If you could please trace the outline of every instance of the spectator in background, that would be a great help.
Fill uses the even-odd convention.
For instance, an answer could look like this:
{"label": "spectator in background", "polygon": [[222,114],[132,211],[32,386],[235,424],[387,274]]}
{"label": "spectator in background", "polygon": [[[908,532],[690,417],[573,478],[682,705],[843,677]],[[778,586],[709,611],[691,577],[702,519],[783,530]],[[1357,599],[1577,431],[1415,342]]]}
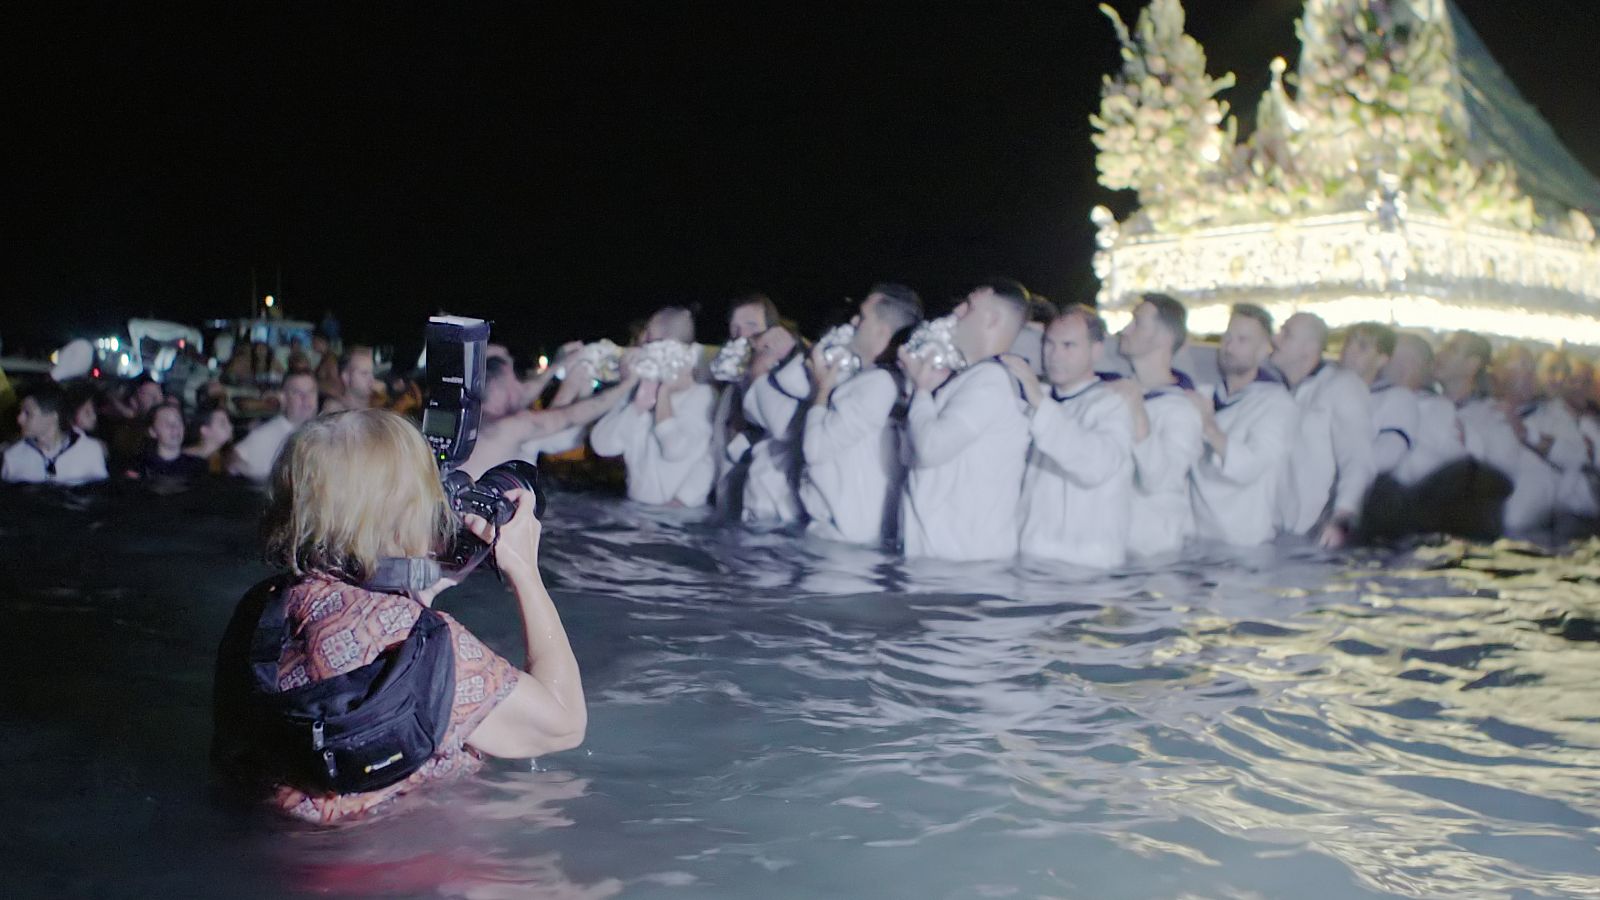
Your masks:
{"label": "spectator in background", "polygon": [[80,434],[64,422],[65,394],[61,387],[53,382],[44,382],[23,396],[17,421],[22,430],[22,439],[7,449],[0,464],[0,480],[8,482],[49,483],[69,486],[104,480],[107,476],[105,448],[96,439]]}
{"label": "spectator in background", "polygon": [[161,386],[148,376],[142,376],[134,382],[132,390],[125,400],[112,399],[112,406],[117,415],[108,428],[110,460],[119,472],[138,467],[147,439],[150,413],[166,399]]}
{"label": "spectator in background", "polygon": [[372,349],[366,346],[354,345],[347,350],[339,364],[340,393],[324,399],[322,411],[328,413],[354,409],[364,409],[373,406],[373,399],[377,389],[377,382],[374,373],[374,357]]}
{"label": "spectator in background", "polygon": [[218,402],[209,401],[202,404],[195,415],[192,434],[183,452],[187,455],[203,460],[208,474],[219,475],[224,472],[227,446],[234,440],[234,425],[225,407]]}
{"label": "spectator in background", "polygon": [[286,378],[281,394],[282,413],[259,425],[235,446],[227,467],[230,474],[242,476],[258,482],[265,482],[269,477],[274,463],[286,440],[298,427],[315,416],[317,411],[316,380],[310,375],[298,374]]}
{"label": "spectator in background", "polygon": [[181,411],[175,404],[161,404],[148,415],[147,443],[136,468],[128,472],[129,477],[147,479],[192,479],[206,473],[206,464],[204,459],[183,453],[185,426]]}

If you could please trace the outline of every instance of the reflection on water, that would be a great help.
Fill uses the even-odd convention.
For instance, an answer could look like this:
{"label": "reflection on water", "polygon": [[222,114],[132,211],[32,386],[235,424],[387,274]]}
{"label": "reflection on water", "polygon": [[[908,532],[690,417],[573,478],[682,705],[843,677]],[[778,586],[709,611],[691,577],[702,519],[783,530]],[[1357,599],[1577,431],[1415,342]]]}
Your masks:
{"label": "reflection on water", "polygon": [[[204,770],[211,651],[234,599],[263,569],[253,560],[256,496],[231,487],[183,496],[92,495],[66,510],[33,494],[7,494],[0,541],[0,603],[12,625],[0,669],[11,688],[0,710],[0,758],[29,790],[8,792],[0,813],[21,826],[22,849],[4,864],[40,893],[128,896],[282,895],[503,897],[1002,896],[1121,897],[1600,896],[1600,703],[1599,699],[1600,544],[1554,559],[1526,546],[1448,546],[1330,561],[1305,548],[1198,553],[1174,565],[1099,575],[1031,566],[907,565],[874,552],[704,525],[698,513],[641,509],[604,497],[557,494],[546,536],[545,567],[585,672],[592,712],[587,745],[537,765],[494,764],[472,781],[414,798],[399,815],[358,828],[316,832],[240,811],[215,797]],[[520,645],[514,609],[487,576],[454,591],[440,603],[511,658]]]}

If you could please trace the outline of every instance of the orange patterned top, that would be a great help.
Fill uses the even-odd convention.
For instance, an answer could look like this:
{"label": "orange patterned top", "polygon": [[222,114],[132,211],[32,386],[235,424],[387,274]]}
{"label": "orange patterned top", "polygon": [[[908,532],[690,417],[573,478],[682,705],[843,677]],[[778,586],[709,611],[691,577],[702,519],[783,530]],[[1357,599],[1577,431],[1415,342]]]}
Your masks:
{"label": "orange patterned top", "polygon": [[[377,593],[315,574],[292,586],[286,608],[286,622],[290,635],[278,664],[281,691],[346,673],[374,661],[384,650],[403,641],[420,615],[421,605],[407,596]],[[451,617],[442,613],[452,636],[455,662],[455,698],[445,738],[435,755],[411,776],[387,788],[367,793],[314,795],[288,785],[278,785],[271,794],[273,804],[288,814],[307,821],[326,824],[365,816],[392,799],[425,783],[477,771],[482,759],[464,742],[517,683],[518,671]]]}

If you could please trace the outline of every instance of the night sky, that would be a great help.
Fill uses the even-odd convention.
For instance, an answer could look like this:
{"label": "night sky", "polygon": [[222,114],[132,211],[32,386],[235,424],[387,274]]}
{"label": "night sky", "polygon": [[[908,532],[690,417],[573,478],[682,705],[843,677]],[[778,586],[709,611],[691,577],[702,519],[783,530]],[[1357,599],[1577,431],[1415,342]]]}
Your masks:
{"label": "night sky", "polygon": [[[7,23],[3,49],[7,99],[0,332],[8,350],[43,349],[134,314],[189,320],[247,313],[252,266],[263,294],[280,283],[290,316],[313,319],[334,308],[348,337],[415,344],[425,316],[440,309],[495,319],[498,337],[524,353],[573,337],[624,336],[626,323],[669,301],[701,303],[703,333],[715,339],[728,297],[764,289],[814,334],[877,279],[913,284],[935,310],[977,278],[1008,273],[1056,300],[1092,299],[1090,206],[1116,199],[1095,184],[1088,115],[1097,105],[1100,76],[1118,65],[1114,33],[1090,0],[991,3],[924,1],[844,4],[677,2],[482,7],[482,15],[424,16],[379,7],[296,3],[221,5],[209,11],[165,12],[160,4],[53,8],[49,18]],[[1600,37],[1600,6],[1586,0],[1458,0],[1499,61],[1587,167],[1600,172],[1600,105],[1592,65]],[[1207,47],[1213,72],[1236,71],[1241,85],[1227,97],[1249,116],[1273,55],[1293,56],[1297,0],[1190,0],[1190,30]],[[1118,0],[1130,25],[1143,3]]]}

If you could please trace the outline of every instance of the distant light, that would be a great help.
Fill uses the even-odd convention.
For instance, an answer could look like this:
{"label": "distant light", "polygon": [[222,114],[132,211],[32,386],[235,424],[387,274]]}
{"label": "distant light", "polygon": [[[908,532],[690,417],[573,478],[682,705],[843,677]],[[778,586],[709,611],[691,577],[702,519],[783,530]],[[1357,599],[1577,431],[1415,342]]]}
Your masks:
{"label": "distant light", "polygon": [[541,354],[538,358],[538,367],[541,371],[548,367],[548,356]]}
{"label": "distant light", "polygon": [[264,299],[264,303],[267,308],[272,308],[275,303],[275,299],[273,295],[266,295]]}
{"label": "distant light", "polygon": [[125,367],[130,364],[130,358],[127,353],[120,354],[120,359],[121,365]]}
{"label": "distant light", "polygon": [[94,367],[91,371],[91,375],[95,378],[99,378],[101,374],[99,367]]}
{"label": "distant light", "polygon": [[49,355],[49,360],[51,363],[53,365],[58,363],[59,351],[54,351]]}
{"label": "distant light", "polygon": [[181,338],[177,342],[177,348],[182,349],[186,347],[186,340]]}

